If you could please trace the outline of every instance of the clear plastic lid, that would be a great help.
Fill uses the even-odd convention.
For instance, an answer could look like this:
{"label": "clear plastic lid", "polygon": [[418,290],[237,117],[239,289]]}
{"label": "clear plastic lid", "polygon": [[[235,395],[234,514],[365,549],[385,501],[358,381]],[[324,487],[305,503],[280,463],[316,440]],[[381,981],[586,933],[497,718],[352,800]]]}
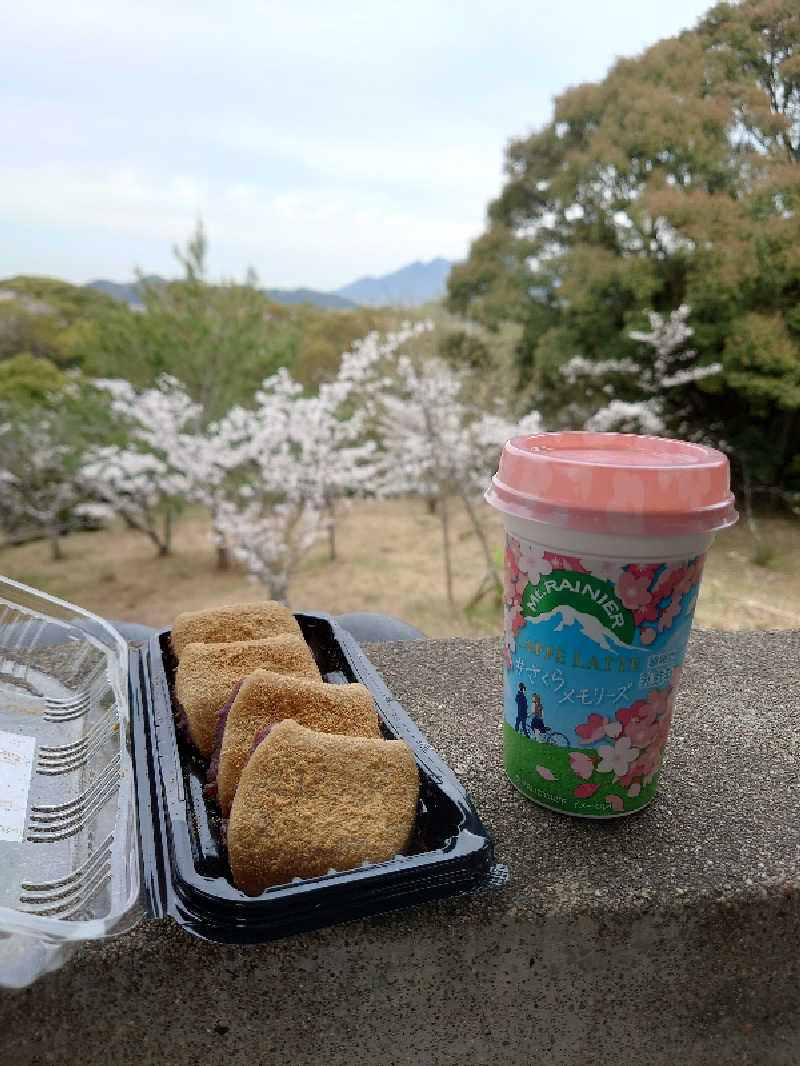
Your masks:
{"label": "clear plastic lid", "polygon": [[140,874],[134,778],[131,766],[127,644],[111,625],[86,611],[6,578],[0,578],[0,985],[20,988],[61,963],[71,948],[80,942],[123,931],[139,919]]}
{"label": "clear plastic lid", "polygon": [[486,494],[487,502],[503,513],[568,529],[591,532],[653,536],[716,531],[737,521],[727,456],[715,449],[691,442],[631,434],[566,431],[514,437],[504,447],[497,472]]}

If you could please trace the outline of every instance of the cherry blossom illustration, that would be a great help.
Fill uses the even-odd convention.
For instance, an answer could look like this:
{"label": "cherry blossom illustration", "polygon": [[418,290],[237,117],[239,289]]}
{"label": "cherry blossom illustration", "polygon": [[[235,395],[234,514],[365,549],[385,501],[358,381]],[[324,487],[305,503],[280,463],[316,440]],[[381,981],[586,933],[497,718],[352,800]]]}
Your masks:
{"label": "cherry blossom illustration", "polygon": [[595,744],[596,756],[592,756],[587,752],[571,751],[568,761],[571,771],[583,782],[590,783],[595,774],[610,774],[612,783],[625,789],[625,797],[615,793],[606,796],[606,802],[615,813],[623,810],[625,799],[635,800],[644,788],[651,783],[660,769],[672,719],[673,706],[681,673],[680,666],[672,669],[670,685],[664,689],[651,689],[645,698],[634,701],[630,706],[618,709],[613,722],[606,717],[593,712],[574,730],[584,743]]}
{"label": "cherry blossom illustration", "polygon": [[575,731],[585,743],[592,743],[606,736],[613,738],[618,737],[622,731],[622,724],[617,721],[610,721],[608,716],[602,716],[593,712],[589,716],[586,722],[577,726]]}
{"label": "cherry blossom illustration", "polygon": [[650,585],[653,576],[648,572],[640,573],[634,572],[639,568],[628,568],[622,572],[615,586],[615,591],[623,605],[632,610],[643,608],[650,603],[651,596]]}
{"label": "cherry blossom illustration", "polygon": [[632,747],[631,739],[623,734],[614,745],[604,744],[598,745],[596,749],[601,761],[597,764],[597,772],[602,773],[613,772],[617,780],[627,773],[639,755],[640,749]]}
{"label": "cherry blossom illustration", "polygon": [[579,558],[574,556],[570,556],[546,550],[543,554],[545,560],[549,562],[552,570],[561,570],[570,572],[585,573],[590,573]]}
{"label": "cherry blossom illustration", "polygon": [[585,783],[577,786],[573,791],[573,795],[577,798],[587,798],[591,796],[600,788],[600,784]]}
{"label": "cherry blossom illustration", "polygon": [[552,573],[553,565],[546,551],[534,545],[532,545],[520,550],[519,561],[520,570],[524,572],[528,582],[536,584],[542,577]]}
{"label": "cherry blossom illustration", "polygon": [[576,775],[584,780],[588,780],[591,776],[594,770],[595,762],[590,756],[582,752],[574,751],[569,754],[568,760],[570,767]]}

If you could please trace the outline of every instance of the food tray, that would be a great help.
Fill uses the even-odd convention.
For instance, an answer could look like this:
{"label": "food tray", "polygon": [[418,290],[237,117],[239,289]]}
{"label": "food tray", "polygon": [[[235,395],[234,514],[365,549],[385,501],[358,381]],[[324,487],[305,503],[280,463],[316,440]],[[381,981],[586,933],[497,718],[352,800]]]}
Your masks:
{"label": "food tray", "polygon": [[328,615],[308,613],[295,616],[327,683],[362,682],[373,694],[386,737],[403,738],[413,750],[420,771],[421,795],[415,836],[409,853],[387,861],[274,887],[253,898],[234,887],[221,841],[220,811],[204,795],[206,765],[177,728],[171,693],[173,666],[168,629],[131,650],[113,626],[81,608],[0,576],[0,987],[22,987],[61,964],[79,943],[124,933],[144,917],[173,917],[188,933],[219,942],[256,943],[459,893],[479,891],[504,882],[508,871],[494,862],[492,844],[462,786],[405,713],[353,638]]}
{"label": "food tray", "polygon": [[295,616],[326,683],[362,682],[372,693],[386,737],[402,738],[413,750],[420,773],[421,792],[415,837],[409,853],[387,861],[276,886],[253,898],[239,891],[232,882],[221,837],[219,810],[204,794],[206,761],[196,754],[176,725],[171,693],[174,666],[167,629],[156,635],[145,648],[131,652],[130,681],[133,748],[140,819],[144,895],[148,911],[155,916],[171,915],[190,933],[210,940],[239,943],[262,942],[454,894],[479,891],[505,880],[506,868],[495,865],[492,844],[461,784],[413,723],[353,638],[328,615],[321,613],[299,613]]}

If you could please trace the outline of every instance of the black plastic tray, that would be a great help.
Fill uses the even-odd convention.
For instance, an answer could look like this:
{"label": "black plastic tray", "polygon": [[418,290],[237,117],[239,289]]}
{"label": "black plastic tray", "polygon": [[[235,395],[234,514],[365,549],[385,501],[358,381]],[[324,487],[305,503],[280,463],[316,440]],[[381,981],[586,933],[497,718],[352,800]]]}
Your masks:
{"label": "black plastic tray", "polygon": [[327,614],[305,613],[295,615],[325,681],[332,683],[361,682],[371,691],[386,735],[403,739],[412,748],[420,771],[420,799],[415,838],[410,853],[384,862],[276,886],[253,898],[234,886],[221,840],[219,810],[204,794],[206,761],[196,754],[176,726],[171,694],[173,665],[167,629],[131,654],[130,685],[133,753],[138,803],[145,906],[153,917],[173,916],[189,933],[218,942],[257,943],[461,893],[480,891],[504,882],[508,871],[494,863],[493,845],[463,787],[407,715],[354,639]]}

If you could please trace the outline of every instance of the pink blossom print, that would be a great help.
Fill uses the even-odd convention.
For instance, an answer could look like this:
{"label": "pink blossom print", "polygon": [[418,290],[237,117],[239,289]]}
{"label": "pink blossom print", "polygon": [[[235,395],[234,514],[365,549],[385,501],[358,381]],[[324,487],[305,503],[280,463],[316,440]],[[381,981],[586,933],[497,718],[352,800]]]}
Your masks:
{"label": "pink blossom print", "polygon": [[592,743],[606,736],[616,738],[622,731],[622,725],[618,722],[610,722],[608,716],[601,716],[596,713],[591,713],[586,721],[575,727],[575,731],[581,738],[584,743]]}
{"label": "pink blossom print", "polygon": [[594,762],[587,754],[580,752],[574,751],[570,753],[568,760],[570,767],[576,775],[584,780],[588,780],[591,776],[594,769]]}
{"label": "pink blossom print", "polygon": [[681,606],[681,600],[677,593],[674,593],[666,607],[664,608],[658,621],[658,628],[659,632],[671,627],[676,617],[680,614]]}
{"label": "pink blossom print", "polygon": [[542,577],[551,573],[553,568],[552,564],[543,549],[532,546],[526,549],[521,549],[519,561],[520,569],[525,576],[526,580],[536,584]]}
{"label": "pink blossom print", "polygon": [[624,807],[623,799],[619,794],[610,793],[606,795],[605,800],[606,804],[615,812],[621,812]]}
{"label": "pink blossom print", "polygon": [[657,602],[665,599],[671,595],[676,587],[685,577],[687,573],[687,567],[672,564],[666,567],[658,577],[653,592],[653,597]]}
{"label": "pink blossom print", "polygon": [[556,778],[552,771],[548,768],[540,765],[536,765],[535,769],[540,776],[545,780],[550,781],[555,781]]}
{"label": "pink blossom print", "polygon": [[608,722],[608,718],[592,712],[585,723],[580,724],[576,727],[575,731],[585,743],[591,743],[605,736],[605,729]]}
{"label": "pink blossom print", "polygon": [[[558,556],[560,563],[580,563],[580,569],[609,582],[622,605],[632,612],[635,626],[639,632],[641,645],[650,646],[659,634],[671,628],[682,612],[690,612],[692,608],[691,598],[696,595],[704,558],[699,557],[689,564],[669,564],[660,568],[658,564],[625,564],[615,560],[599,560],[591,559],[573,560],[566,556]],[[544,553],[549,558],[554,558],[554,553]]]}
{"label": "pink blossom print", "polygon": [[619,778],[626,774],[639,755],[639,749],[632,747],[630,739],[624,735],[612,746],[605,744],[598,745],[596,750],[600,760],[597,766],[597,771],[601,773],[613,772]]}
{"label": "pink blossom print", "polygon": [[520,544],[508,536],[506,540],[504,567],[504,589],[506,602],[521,597],[522,589],[520,581],[519,558]]}
{"label": "pink blossom print", "polygon": [[576,787],[573,791],[573,795],[577,798],[587,798],[593,795],[601,785],[598,784],[585,783]]}
{"label": "pink blossom print", "polygon": [[639,748],[644,748],[665,738],[671,718],[671,711],[669,703],[669,690],[658,690],[654,689],[649,692],[646,700],[637,700],[631,707],[619,709],[616,714],[616,718],[623,728],[624,733],[633,745]]}
{"label": "pink blossom print", "polygon": [[553,570],[561,570],[565,571],[589,573],[579,558],[564,555],[546,550],[543,557],[548,560]]}
{"label": "pink blossom print", "polygon": [[663,747],[654,746],[642,752],[626,773],[617,779],[618,783],[624,787],[628,787],[637,779],[641,779],[641,785],[648,785],[653,779],[660,768],[663,757]]}
{"label": "pink blossom print", "polygon": [[624,606],[632,610],[644,607],[649,604],[651,598],[649,586],[651,578],[646,574],[636,575],[630,570],[625,570],[618,579],[615,588],[615,592]]}
{"label": "pink blossom print", "polygon": [[593,560],[588,561],[586,560],[581,560],[583,568],[586,572],[608,581],[615,586],[623,571],[624,565],[618,561],[610,560]]}

